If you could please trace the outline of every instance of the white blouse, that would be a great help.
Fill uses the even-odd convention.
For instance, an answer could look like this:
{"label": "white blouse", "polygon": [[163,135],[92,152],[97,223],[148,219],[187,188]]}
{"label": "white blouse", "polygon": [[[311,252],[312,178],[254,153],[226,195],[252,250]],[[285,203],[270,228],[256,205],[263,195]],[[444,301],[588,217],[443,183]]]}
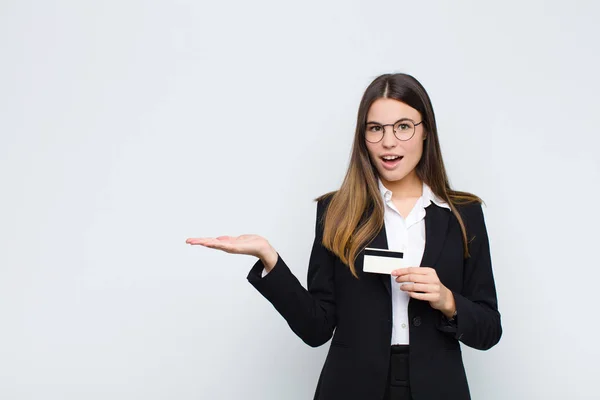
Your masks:
{"label": "white blouse", "polygon": [[[400,251],[404,253],[404,267],[419,267],[423,256],[425,245],[425,208],[433,202],[438,206],[450,209],[449,205],[435,195],[427,184],[423,183],[422,196],[418,199],[413,208],[405,219],[397,210],[392,201],[392,192],[385,187],[379,178],[378,181],[379,187],[384,203],[384,220],[388,246],[390,250]],[[408,304],[410,296],[400,289],[400,283],[395,281],[396,277],[391,276],[391,286],[393,321],[391,344],[409,344]]]}

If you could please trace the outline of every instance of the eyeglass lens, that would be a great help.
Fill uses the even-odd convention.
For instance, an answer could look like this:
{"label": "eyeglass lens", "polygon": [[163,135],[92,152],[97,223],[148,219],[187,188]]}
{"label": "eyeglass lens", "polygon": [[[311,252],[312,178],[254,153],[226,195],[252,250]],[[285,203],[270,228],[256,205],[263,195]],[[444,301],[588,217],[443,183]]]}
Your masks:
{"label": "eyeglass lens", "polygon": [[[400,140],[405,141],[411,139],[414,134],[415,130],[415,126],[413,122],[409,120],[400,120],[394,124],[393,128],[395,136]],[[381,124],[369,123],[366,128],[366,140],[370,142],[378,142],[383,139],[385,126],[386,127],[391,125],[382,126]]]}

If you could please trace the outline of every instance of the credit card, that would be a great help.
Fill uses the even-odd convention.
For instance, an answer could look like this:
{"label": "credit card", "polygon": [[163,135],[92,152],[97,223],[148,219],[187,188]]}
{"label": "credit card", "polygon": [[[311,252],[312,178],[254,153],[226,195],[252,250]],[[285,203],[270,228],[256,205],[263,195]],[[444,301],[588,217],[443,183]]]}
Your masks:
{"label": "credit card", "polygon": [[389,274],[394,270],[399,268],[403,268],[403,252],[396,251],[378,248],[370,248],[366,247],[364,251],[364,258],[363,271],[372,273]]}

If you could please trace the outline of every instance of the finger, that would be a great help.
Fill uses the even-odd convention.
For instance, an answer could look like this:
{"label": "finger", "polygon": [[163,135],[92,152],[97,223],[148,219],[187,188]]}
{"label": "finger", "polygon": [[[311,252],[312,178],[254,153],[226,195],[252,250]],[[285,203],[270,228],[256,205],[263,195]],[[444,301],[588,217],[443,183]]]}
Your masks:
{"label": "finger", "polygon": [[400,285],[400,289],[407,292],[413,292],[434,293],[440,293],[439,285],[432,284],[412,283],[406,283]]}
{"label": "finger", "polygon": [[221,249],[222,251],[225,247],[223,246],[229,245],[229,243],[222,241],[220,241],[214,238],[205,238],[203,239],[195,240],[191,240],[190,239],[189,244],[196,245],[201,245],[205,247],[212,248]]}
{"label": "finger", "polygon": [[405,267],[407,268],[402,268],[392,271],[392,275],[397,276],[399,276],[409,274],[420,274],[418,275],[428,274],[432,273],[433,269],[428,267]]}
{"label": "finger", "polygon": [[408,291],[409,296],[416,299],[420,300],[429,301],[429,302],[438,300],[437,299],[437,295],[435,294],[429,293],[409,292]]}
{"label": "finger", "polygon": [[406,275],[398,276],[395,280],[400,283],[401,282],[406,282],[427,283],[437,283],[439,280],[436,275],[426,275],[412,274],[408,274],[410,275]]}
{"label": "finger", "polygon": [[212,240],[214,240],[211,238],[188,238],[186,241],[186,243],[191,244],[203,244],[208,243]]}

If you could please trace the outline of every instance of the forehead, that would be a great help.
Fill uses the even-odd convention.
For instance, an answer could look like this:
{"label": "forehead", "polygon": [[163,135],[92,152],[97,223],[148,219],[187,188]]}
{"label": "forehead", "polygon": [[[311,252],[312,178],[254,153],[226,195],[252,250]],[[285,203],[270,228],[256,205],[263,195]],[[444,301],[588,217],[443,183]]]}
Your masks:
{"label": "forehead", "polygon": [[380,98],[373,102],[368,111],[367,116],[367,122],[377,122],[385,124],[395,122],[402,118],[409,118],[417,122],[421,120],[421,116],[420,112],[408,105],[396,99],[384,98]]}

